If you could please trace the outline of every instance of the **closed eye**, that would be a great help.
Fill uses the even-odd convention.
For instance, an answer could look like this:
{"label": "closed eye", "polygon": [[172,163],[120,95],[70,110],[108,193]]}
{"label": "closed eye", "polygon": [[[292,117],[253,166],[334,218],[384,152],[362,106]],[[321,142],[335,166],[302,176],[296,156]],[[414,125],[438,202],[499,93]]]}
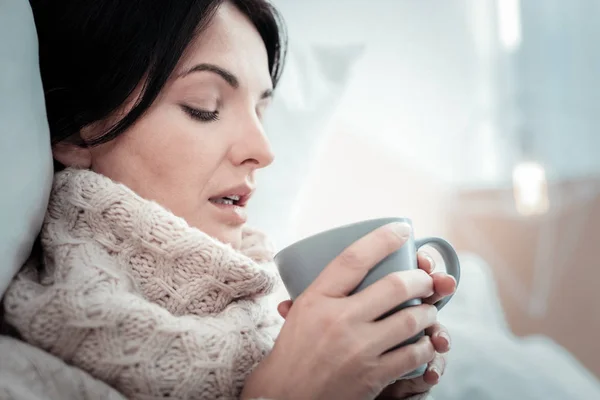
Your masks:
{"label": "closed eye", "polygon": [[218,110],[213,111],[197,109],[185,105],[181,105],[182,109],[194,120],[206,123],[211,122],[217,121],[219,118],[219,114]]}

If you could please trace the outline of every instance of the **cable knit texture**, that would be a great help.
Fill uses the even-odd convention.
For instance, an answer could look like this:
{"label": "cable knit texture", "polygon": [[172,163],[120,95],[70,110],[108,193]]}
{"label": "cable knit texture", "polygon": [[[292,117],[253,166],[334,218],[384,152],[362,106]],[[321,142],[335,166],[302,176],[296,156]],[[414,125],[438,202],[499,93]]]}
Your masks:
{"label": "cable knit texture", "polygon": [[280,322],[274,312],[267,312],[262,304],[277,282],[275,270],[269,264],[273,254],[261,234],[248,229],[244,230],[242,248],[238,251],[213,239],[155,203],[141,198],[125,186],[88,170],[67,169],[56,175],[48,211],[41,234],[43,261],[32,259],[14,280],[5,296],[6,319],[29,342],[88,372],[133,399],[231,399],[238,398],[246,377],[273,346],[273,325]]}

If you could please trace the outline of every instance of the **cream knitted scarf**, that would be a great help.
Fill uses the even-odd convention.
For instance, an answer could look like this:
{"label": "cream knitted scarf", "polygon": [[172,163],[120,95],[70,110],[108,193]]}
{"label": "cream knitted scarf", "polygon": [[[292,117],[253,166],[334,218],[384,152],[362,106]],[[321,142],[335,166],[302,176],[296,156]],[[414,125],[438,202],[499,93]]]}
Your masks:
{"label": "cream knitted scarf", "polygon": [[213,239],[155,203],[141,198],[126,187],[91,171],[68,169],[56,175],[48,211],[41,234],[43,261],[31,260],[14,281],[5,296],[6,319],[29,342],[88,372],[133,399],[155,399],[167,397],[181,399],[233,399],[239,396],[246,377],[273,346],[273,337],[268,332],[278,320],[260,304],[273,289],[278,277],[268,266],[273,252],[264,245],[262,234],[249,230],[245,230],[242,248],[239,252]]}

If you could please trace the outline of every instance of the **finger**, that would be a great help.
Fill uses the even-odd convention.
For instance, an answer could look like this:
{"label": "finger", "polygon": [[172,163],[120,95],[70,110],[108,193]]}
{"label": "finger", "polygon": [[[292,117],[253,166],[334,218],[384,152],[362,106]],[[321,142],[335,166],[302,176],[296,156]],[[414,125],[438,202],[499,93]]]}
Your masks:
{"label": "finger", "polygon": [[380,365],[382,368],[383,379],[390,381],[397,379],[408,373],[413,371],[424,364],[428,364],[435,356],[435,351],[429,337],[424,335],[420,340],[413,344],[408,345],[384,354],[380,358]]}
{"label": "finger", "polygon": [[350,297],[352,303],[351,308],[358,319],[362,321],[373,321],[379,318],[399,305],[409,300],[419,298],[425,298],[434,294],[433,280],[428,274],[420,270],[408,270],[389,274],[383,278]]}
{"label": "finger", "polygon": [[368,337],[372,341],[373,349],[377,354],[381,354],[409,339],[413,337],[435,323],[438,311],[434,306],[424,304],[405,308],[398,312],[391,315],[385,319],[372,323]]}
{"label": "finger", "polygon": [[290,310],[293,303],[292,300],[285,300],[278,305],[277,309],[280,315],[285,319],[287,316]]}
{"label": "finger", "polygon": [[[426,381],[431,381],[431,377],[428,377],[425,381],[425,375],[429,373],[426,370],[425,374],[411,379],[403,379],[389,386],[383,391],[384,399],[402,399],[412,395],[425,393],[432,389],[435,384],[430,384]],[[428,365],[435,361],[435,357]]]}
{"label": "finger", "polygon": [[377,229],[350,245],[324,269],[306,291],[315,291],[331,297],[344,297],[357,287],[371,269],[387,256],[402,247],[410,236],[410,225],[403,223],[391,223]]}
{"label": "finger", "polygon": [[426,371],[423,376],[423,381],[427,384],[432,386],[438,383],[445,370],[446,366],[446,359],[444,355],[440,354],[436,354],[434,359],[429,363]]}
{"label": "finger", "polygon": [[451,341],[449,333],[446,327],[439,323],[435,323],[435,324],[429,327],[425,331],[426,335],[430,336],[435,349],[439,353],[445,353],[449,351],[451,346]]}
{"label": "finger", "polygon": [[383,398],[388,399],[397,399],[404,398],[412,394],[416,394],[428,392],[434,386],[439,383],[439,381],[445,370],[447,361],[444,355],[439,354],[435,354],[434,358],[427,366],[425,373],[421,376],[406,380],[401,380],[389,386],[382,392]]}
{"label": "finger", "polygon": [[433,272],[435,268],[435,263],[433,259],[427,252],[423,251],[419,251],[417,254],[418,267],[423,270],[429,274],[433,273]]}
{"label": "finger", "polygon": [[433,280],[434,290],[435,293],[431,296],[422,301],[428,304],[433,304],[445,297],[453,294],[456,289],[457,284],[456,279],[452,276],[444,272],[438,272],[431,275]]}
{"label": "finger", "polygon": [[410,379],[402,379],[388,386],[377,398],[379,400],[395,400],[409,398],[413,398],[412,396],[428,392],[432,386],[425,383],[422,376]]}

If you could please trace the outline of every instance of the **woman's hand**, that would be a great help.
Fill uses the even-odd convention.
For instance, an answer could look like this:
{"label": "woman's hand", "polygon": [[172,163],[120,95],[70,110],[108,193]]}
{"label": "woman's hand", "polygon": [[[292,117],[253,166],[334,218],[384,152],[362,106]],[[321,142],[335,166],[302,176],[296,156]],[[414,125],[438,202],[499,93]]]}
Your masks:
{"label": "woman's hand", "polygon": [[410,226],[402,223],[394,223],[378,229],[354,243],[326,267],[323,271],[284,314],[286,321],[272,351],[247,379],[242,395],[243,399],[262,397],[284,400],[301,399],[374,399],[382,390],[399,377],[434,359],[436,353],[430,337],[426,335],[416,343],[387,351],[436,323],[437,309],[428,304],[406,308],[381,320],[376,319],[405,301],[416,298],[435,299],[434,278],[421,269],[390,274],[358,293],[348,295],[361,282],[372,267],[402,246],[410,235]]}
{"label": "woman's hand", "polygon": [[[430,337],[436,353],[435,358],[428,364],[428,368],[423,376],[405,380],[400,380],[388,386],[378,397],[379,400],[391,400],[404,399],[410,396],[428,392],[432,387],[436,385],[443,374],[446,366],[446,360],[443,354],[449,351],[451,343],[450,336],[445,327],[437,323],[426,330],[425,334]],[[434,283],[435,294],[431,297],[423,301],[432,304],[443,298],[452,294],[456,288],[456,281],[453,277],[441,272],[434,273],[435,267],[433,259],[426,252],[419,252],[418,257],[419,268],[431,275]]]}
{"label": "woman's hand", "polygon": [[[443,354],[449,352],[451,341],[450,336],[446,328],[440,324],[437,323],[425,330],[425,334],[431,338],[431,341],[436,352],[435,357],[428,365],[428,368],[423,376],[405,380],[400,380],[388,386],[377,398],[381,400],[391,399],[403,399],[413,395],[427,392],[438,383],[445,370],[446,364],[446,360]],[[434,288],[434,294],[423,301],[428,304],[433,304],[441,299],[454,293],[456,286],[456,280],[451,276],[445,273],[441,272],[434,273],[435,269],[435,263],[432,257],[425,252],[418,252],[418,267],[432,276]],[[292,305],[292,300],[287,300],[279,304],[278,311],[284,319],[289,312]]]}

